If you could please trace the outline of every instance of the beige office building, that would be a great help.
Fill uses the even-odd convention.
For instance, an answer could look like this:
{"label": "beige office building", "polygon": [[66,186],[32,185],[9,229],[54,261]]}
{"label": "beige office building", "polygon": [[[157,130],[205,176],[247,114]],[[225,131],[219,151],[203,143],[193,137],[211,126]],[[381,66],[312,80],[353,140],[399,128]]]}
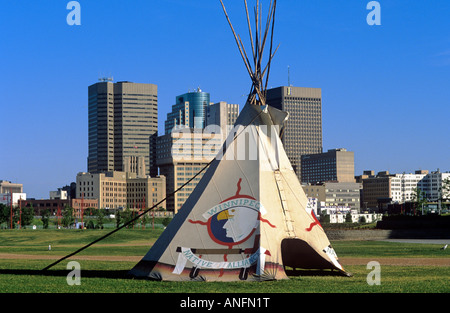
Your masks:
{"label": "beige office building", "polygon": [[239,104],[231,104],[223,101],[216,103],[212,104],[206,107],[206,127],[216,125],[221,128],[223,134],[227,135],[229,131],[233,126],[236,121],[239,114]]}
{"label": "beige office building", "polygon": [[310,154],[322,153],[322,97],[320,88],[288,87],[284,86],[267,90],[267,104],[289,113],[289,117],[286,123],[282,136],[282,140],[287,155],[300,181],[301,181],[301,155]]}
{"label": "beige office building", "polygon": [[[129,208],[133,208],[139,210],[143,208],[148,208],[162,200],[166,197],[165,186],[165,176],[151,177],[138,177],[133,173],[114,171],[115,172],[97,173],[78,173],[77,178],[77,183],[76,194],[77,198],[92,199],[98,199],[98,208],[122,209]],[[165,208],[165,201],[159,207]]]}
{"label": "beige office building", "polygon": [[135,157],[139,156],[143,158],[147,172],[146,174],[155,175],[154,152],[150,146],[150,137],[158,131],[157,86],[153,84],[144,84],[140,83],[102,81],[88,87],[89,118],[88,157],[88,172],[95,173],[114,171],[126,171],[123,167],[125,157]]}
{"label": "beige office building", "polygon": [[[134,208],[138,210],[142,210],[144,208],[148,208],[152,207],[157,204],[162,200],[166,198],[166,180],[165,176],[157,176],[159,177],[131,178],[127,179],[127,206],[130,208]],[[155,208],[156,211],[159,208],[166,209],[166,201],[164,201]]]}
{"label": "beige office building", "polygon": [[354,152],[348,151],[345,149],[342,148],[338,149],[331,149],[324,153],[302,155],[301,160],[302,165],[301,170],[302,168],[301,182],[314,184],[314,183],[331,181],[338,182],[355,182],[354,165]]}
{"label": "beige office building", "polygon": [[185,184],[191,178],[203,169],[217,154],[223,143],[223,135],[220,133],[210,133],[200,129],[187,129],[182,131],[174,132],[158,137],[157,148],[158,146],[157,163],[161,175],[166,176],[167,210],[177,213],[199,182],[206,170],[201,173],[192,181],[173,196],[169,195]]}
{"label": "beige office building", "polygon": [[0,180],[0,194],[19,193],[23,193],[23,184],[16,183],[12,183],[11,181]]}

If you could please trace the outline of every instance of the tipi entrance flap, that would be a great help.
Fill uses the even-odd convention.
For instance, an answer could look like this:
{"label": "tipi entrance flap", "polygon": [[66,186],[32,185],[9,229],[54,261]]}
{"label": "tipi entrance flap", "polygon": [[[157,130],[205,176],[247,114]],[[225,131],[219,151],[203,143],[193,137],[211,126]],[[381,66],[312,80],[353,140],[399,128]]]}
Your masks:
{"label": "tipi entrance flap", "polygon": [[305,241],[297,238],[287,238],[282,240],[281,245],[283,265],[293,268],[308,269],[335,269],[335,267],[326,260],[314,249]]}

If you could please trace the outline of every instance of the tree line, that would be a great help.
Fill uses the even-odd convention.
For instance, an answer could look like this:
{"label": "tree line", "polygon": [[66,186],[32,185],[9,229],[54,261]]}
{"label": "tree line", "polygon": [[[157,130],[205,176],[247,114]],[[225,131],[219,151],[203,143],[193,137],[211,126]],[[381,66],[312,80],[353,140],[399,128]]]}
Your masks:
{"label": "tree line", "polygon": [[[32,225],[35,220],[34,211],[34,207],[27,207],[23,208],[15,207],[12,208],[3,204],[0,204],[0,224],[7,228],[25,228]],[[77,222],[81,222],[81,220],[76,218],[72,207],[66,206],[61,211],[61,215],[55,216],[52,217],[51,211],[47,209],[41,211],[41,219],[43,229],[48,229],[50,224],[51,218],[56,227],[69,228],[73,227]],[[109,211],[105,209],[98,209],[88,208],[83,211],[83,227],[90,229],[103,229],[105,224],[109,219]],[[114,217],[116,228],[134,219],[139,213],[127,207],[124,211],[116,211]],[[148,213],[130,223],[126,228],[142,227],[151,222],[152,217]],[[162,223],[165,227],[170,222],[170,218],[163,219]]]}

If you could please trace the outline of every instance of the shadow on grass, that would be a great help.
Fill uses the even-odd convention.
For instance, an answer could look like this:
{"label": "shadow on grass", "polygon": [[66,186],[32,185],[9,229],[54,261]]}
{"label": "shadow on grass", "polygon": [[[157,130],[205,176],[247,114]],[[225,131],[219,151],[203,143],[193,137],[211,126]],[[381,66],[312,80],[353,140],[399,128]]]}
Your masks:
{"label": "shadow on grass", "polygon": [[351,273],[338,271],[330,270],[312,270],[292,269],[285,269],[285,271],[286,275],[290,277],[305,276],[335,276],[350,277],[354,275]]}
{"label": "shadow on grass", "polygon": [[[71,272],[67,270],[40,270],[18,269],[0,269],[0,275],[4,274],[15,275],[23,275],[44,276],[61,277],[65,277]],[[97,278],[120,279],[130,279],[134,277],[129,274],[129,270],[83,270],[82,273],[83,277]]]}
{"label": "shadow on grass", "polygon": [[[130,279],[145,280],[149,278],[136,277],[129,274],[129,270],[83,270],[82,273],[83,277],[95,278],[118,279]],[[71,272],[67,270],[41,270],[19,269],[0,269],[0,275],[4,274],[11,275],[39,276],[62,277],[66,277]],[[342,273],[336,271],[294,270],[286,270],[286,274],[291,277],[300,276],[353,276],[351,275],[346,275]]]}

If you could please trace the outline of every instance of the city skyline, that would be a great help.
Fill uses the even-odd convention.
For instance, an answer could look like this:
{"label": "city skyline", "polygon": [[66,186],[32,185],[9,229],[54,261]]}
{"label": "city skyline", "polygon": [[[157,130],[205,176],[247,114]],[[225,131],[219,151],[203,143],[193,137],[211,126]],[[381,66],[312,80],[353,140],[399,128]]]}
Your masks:
{"label": "city skyline", "polygon": [[[162,1],[155,3],[98,1],[94,3],[81,0],[81,25],[68,25],[66,21],[68,1],[20,3],[3,3],[0,21],[0,38],[3,44],[0,51],[1,63],[0,121],[3,127],[0,179],[22,184],[28,197],[46,198],[49,192],[74,181],[78,172],[85,171],[88,152],[88,104],[87,87],[97,82],[100,77],[113,76],[115,80],[158,85],[158,121],[160,134],[164,133],[164,122],[176,96],[200,88],[211,95],[211,102],[225,101],[243,106],[251,83],[246,73],[218,1]],[[416,169],[449,171],[449,149],[447,141],[450,91],[447,85],[450,77],[450,36],[445,31],[449,29],[450,3],[420,0],[412,4],[406,1],[381,2],[381,25],[367,25],[368,1],[335,1],[286,1],[278,3],[274,42],[281,45],[272,63],[269,89],[290,84],[297,87],[322,88],[323,151],[336,148],[344,148],[355,153],[355,176],[364,170],[389,171],[393,173],[412,172]],[[230,18],[245,42],[247,37],[243,4],[239,1],[225,1]]]}

